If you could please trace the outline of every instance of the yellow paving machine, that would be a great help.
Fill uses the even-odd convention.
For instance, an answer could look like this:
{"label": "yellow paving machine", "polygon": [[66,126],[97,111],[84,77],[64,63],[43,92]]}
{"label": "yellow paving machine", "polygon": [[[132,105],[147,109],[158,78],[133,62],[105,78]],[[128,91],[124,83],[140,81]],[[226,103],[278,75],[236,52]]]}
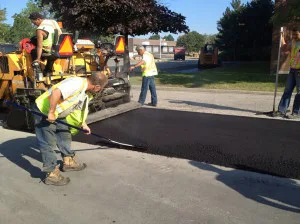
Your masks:
{"label": "yellow paving machine", "polygon": [[[20,50],[9,52],[0,52],[0,109],[4,112],[6,106],[3,102],[6,100],[12,101],[28,108],[31,108],[36,98],[42,94],[46,89],[68,77],[77,76],[85,77],[97,71],[103,71],[108,77],[109,82],[104,90],[100,93],[95,95],[89,106],[92,117],[92,122],[97,121],[126,112],[133,109],[137,109],[140,105],[131,101],[130,89],[131,88],[127,72],[120,72],[119,65],[120,60],[123,56],[125,49],[125,36],[116,36],[114,44],[109,43],[93,42],[89,40],[82,39],[78,39],[78,34],[64,33],[58,36],[56,31],[52,51],[48,54],[42,54],[43,63],[32,63],[30,51],[34,48],[29,39],[25,39],[20,42]],[[25,111],[9,110],[6,122],[7,126],[16,129],[22,129],[33,130],[33,120],[31,114]],[[52,73],[44,73],[45,66],[48,61],[53,61]],[[108,66],[109,59],[114,59],[115,65],[115,69],[112,73]]]}

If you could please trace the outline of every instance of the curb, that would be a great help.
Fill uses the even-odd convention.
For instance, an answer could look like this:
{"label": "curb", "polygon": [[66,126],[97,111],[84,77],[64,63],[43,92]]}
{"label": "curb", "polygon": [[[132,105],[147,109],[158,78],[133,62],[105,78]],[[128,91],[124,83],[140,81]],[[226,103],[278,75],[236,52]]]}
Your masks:
{"label": "curb", "polygon": [[[219,89],[215,89],[197,88],[193,88],[177,87],[173,87],[163,86],[157,85],[156,88],[158,90],[174,91],[193,92],[203,92],[222,93],[234,93],[238,94],[257,95],[274,95],[274,92],[264,91],[257,91],[239,90],[233,90]],[[134,89],[139,89],[142,87],[139,85],[132,85],[130,86]],[[283,93],[284,92],[278,91],[277,94],[279,93]]]}

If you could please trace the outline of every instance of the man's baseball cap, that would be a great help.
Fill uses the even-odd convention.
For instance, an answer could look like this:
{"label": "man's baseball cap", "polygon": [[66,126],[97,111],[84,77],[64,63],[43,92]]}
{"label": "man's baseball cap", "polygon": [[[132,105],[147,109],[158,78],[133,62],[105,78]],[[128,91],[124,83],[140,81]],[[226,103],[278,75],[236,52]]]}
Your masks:
{"label": "man's baseball cap", "polygon": [[31,20],[35,20],[41,18],[39,19],[44,19],[44,17],[41,13],[37,12],[34,12],[30,14],[28,18]]}

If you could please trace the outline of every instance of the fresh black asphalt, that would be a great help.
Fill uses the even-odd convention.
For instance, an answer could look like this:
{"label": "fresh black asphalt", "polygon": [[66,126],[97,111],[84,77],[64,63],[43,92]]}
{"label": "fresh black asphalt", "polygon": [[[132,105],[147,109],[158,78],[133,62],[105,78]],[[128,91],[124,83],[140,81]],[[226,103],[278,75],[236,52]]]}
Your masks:
{"label": "fresh black asphalt", "polygon": [[[131,144],[147,146],[146,153],[157,154],[171,157],[175,157],[204,162],[246,170],[293,178],[300,178],[300,157],[299,122],[286,121],[282,120],[262,119],[232,116],[199,113],[157,109],[142,108],[99,122],[90,125],[93,132],[114,140]],[[87,136],[79,133],[73,140],[94,144],[98,143],[99,139],[93,136]]]}

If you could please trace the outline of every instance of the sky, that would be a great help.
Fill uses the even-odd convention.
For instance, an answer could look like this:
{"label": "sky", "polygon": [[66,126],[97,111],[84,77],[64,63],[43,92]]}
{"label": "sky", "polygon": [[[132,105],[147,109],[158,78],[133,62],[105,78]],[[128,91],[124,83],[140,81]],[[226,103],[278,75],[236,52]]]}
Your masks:
{"label": "sky", "polygon": [[[181,14],[186,17],[186,23],[190,28],[191,31],[196,31],[202,34],[217,34],[217,22],[221,17],[226,8],[230,6],[231,0],[159,0],[163,3],[171,10]],[[15,13],[19,13],[26,6],[27,0],[0,0],[0,9],[6,8],[7,12],[7,19],[6,23],[13,25],[13,18],[11,18]],[[242,0],[242,3],[245,3],[251,0]],[[179,35],[173,35],[176,37]],[[166,35],[165,33],[161,35]]]}

